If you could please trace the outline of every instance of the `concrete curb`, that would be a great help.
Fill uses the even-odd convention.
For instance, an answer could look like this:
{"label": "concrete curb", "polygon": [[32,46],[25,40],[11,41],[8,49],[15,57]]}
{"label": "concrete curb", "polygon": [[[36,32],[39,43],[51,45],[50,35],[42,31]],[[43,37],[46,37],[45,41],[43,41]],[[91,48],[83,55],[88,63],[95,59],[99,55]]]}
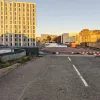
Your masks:
{"label": "concrete curb", "polygon": [[20,63],[17,63],[13,65],[6,68],[4,68],[0,69],[0,77],[1,77],[7,74],[15,69],[21,65]]}

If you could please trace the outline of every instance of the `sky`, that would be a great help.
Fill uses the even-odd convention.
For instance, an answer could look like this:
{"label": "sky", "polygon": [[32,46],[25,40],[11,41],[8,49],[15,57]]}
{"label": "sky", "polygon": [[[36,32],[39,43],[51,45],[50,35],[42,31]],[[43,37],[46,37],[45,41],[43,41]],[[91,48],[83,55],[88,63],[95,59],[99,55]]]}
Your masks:
{"label": "sky", "polygon": [[[92,29],[100,29],[100,0],[26,0],[26,1],[34,2],[36,3],[37,19],[37,28],[36,32],[37,36],[40,36],[42,34],[54,34],[59,35],[63,33],[74,33],[79,32],[83,29],[87,29],[85,28]],[[25,1],[25,0],[21,0],[21,1]]]}

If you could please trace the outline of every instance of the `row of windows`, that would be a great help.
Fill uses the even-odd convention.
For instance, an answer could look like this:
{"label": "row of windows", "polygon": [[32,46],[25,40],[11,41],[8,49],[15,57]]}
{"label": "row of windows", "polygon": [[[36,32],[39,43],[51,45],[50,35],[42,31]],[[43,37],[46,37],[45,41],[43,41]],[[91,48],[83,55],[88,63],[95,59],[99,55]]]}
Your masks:
{"label": "row of windows", "polygon": [[[31,40],[32,42],[33,38],[29,39],[28,37],[24,37],[22,40],[21,37],[17,38],[18,37],[15,37],[15,41],[19,41],[17,40],[22,41],[20,40],[26,41],[26,40],[30,41]],[[12,37],[11,37],[8,39],[8,37],[6,37],[5,36],[6,40],[10,40],[12,41]],[[3,37],[1,38],[2,40],[3,38]]]}
{"label": "row of windows", "polygon": [[[10,22],[6,20],[5,19],[5,24],[20,24],[19,25],[21,24],[21,21],[17,22],[19,21],[13,21],[15,22],[10,21],[11,22],[9,23]],[[24,26],[25,24],[30,25],[35,25],[34,21],[33,23],[31,22],[32,23],[26,22],[26,24],[24,20],[22,23]],[[3,22],[2,20],[0,24],[3,24]]]}
{"label": "row of windows", "polygon": [[[29,36],[29,34],[25,34],[28,36],[25,36],[22,34],[9,34],[9,37],[12,38],[12,36],[15,36],[15,39],[17,37],[21,38],[21,35],[22,35],[23,38],[28,38]],[[34,34],[30,34],[32,38],[32,35],[34,38],[35,35]],[[4,36],[7,38],[8,36],[8,34]],[[3,37],[3,36],[4,35],[0,36]]]}
{"label": "row of windows", "polygon": [[[15,17],[10,16],[10,21],[11,19],[12,21],[12,18],[16,20],[18,17],[19,20],[23,20],[21,19],[25,20],[25,18],[28,20],[31,19],[31,20],[35,20],[35,18],[34,17],[30,18],[31,17],[21,17],[13,16]],[[1,16],[1,20],[3,20],[4,16]],[[5,16],[5,19],[9,18],[8,16]]]}
{"label": "row of windows", "polygon": [[[21,46],[21,43],[15,43],[15,46]],[[30,44],[28,43],[27,44],[24,44],[24,46],[27,46],[27,45],[30,46]],[[14,44],[10,43],[10,46],[12,46]],[[34,45],[34,43],[31,43],[31,46]],[[8,43],[5,43],[8,44]],[[3,40],[2,40],[3,41]],[[6,42],[7,42],[7,41]]]}
{"label": "row of windows", "polygon": [[[26,14],[27,18],[29,16],[34,16],[36,14],[32,13],[34,14],[25,13],[27,14],[24,13],[21,13],[21,12],[17,14],[17,12],[14,12],[14,16],[18,15],[19,16],[23,15],[24,17]],[[5,14],[6,16],[8,14],[9,15],[8,11],[7,13],[6,11]],[[1,12],[1,15],[3,15],[3,12]],[[10,15],[12,15],[12,12],[10,12]]]}
{"label": "row of windows", "polygon": [[[21,29],[20,31],[16,30],[13,31],[11,30],[7,32],[12,33],[36,33],[35,32],[35,30],[32,31],[34,32],[32,32],[28,30],[24,30],[21,32]],[[2,32],[3,32],[2,28],[1,31]],[[6,30],[7,30],[7,29],[6,28]]]}
{"label": "row of windows", "polygon": [[[14,28],[33,28],[34,30],[35,26],[24,26],[14,25]],[[9,27],[9,25],[5,25],[6,28],[10,27],[11,28],[12,28],[11,24]],[[1,28],[3,28],[3,25],[1,25],[0,24]]]}
{"label": "row of windows", "polygon": [[[17,3],[13,3],[15,4],[10,3],[10,5],[11,7],[12,5],[15,6],[21,7],[21,6],[25,7],[26,4],[27,9],[30,5],[30,7],[34,8],[34,4],[29,4]],[[0,3],[2,7],[4,4],[2,1],[1,3]],[[9,5],[9,4],[5,3],[5,6]]]}

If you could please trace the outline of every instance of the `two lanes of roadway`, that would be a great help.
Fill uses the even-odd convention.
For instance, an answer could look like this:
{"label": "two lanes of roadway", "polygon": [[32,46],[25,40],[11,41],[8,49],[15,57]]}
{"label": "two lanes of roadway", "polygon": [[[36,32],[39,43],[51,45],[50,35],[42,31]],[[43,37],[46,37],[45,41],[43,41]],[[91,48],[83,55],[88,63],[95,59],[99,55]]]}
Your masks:
{"label": "two lanes of roadway", "polygon": [[0,100],[100,100],[100,59],[99,57],[87,56],[63,56],[47,55],[47,56],[40,58],[33,62],[28,63],[17,69],[13,71],[7,75],[1,78],[0,79]]}

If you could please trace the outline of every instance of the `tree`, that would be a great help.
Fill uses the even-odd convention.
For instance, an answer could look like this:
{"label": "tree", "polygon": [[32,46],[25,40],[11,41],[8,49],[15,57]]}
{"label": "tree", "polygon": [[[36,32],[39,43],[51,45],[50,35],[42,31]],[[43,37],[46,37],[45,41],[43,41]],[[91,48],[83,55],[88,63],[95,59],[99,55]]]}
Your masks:
{"label": "tree", "polygon": [[51,39],[51,36],[49,35],[48,34],[47,39],[50,43]]}

